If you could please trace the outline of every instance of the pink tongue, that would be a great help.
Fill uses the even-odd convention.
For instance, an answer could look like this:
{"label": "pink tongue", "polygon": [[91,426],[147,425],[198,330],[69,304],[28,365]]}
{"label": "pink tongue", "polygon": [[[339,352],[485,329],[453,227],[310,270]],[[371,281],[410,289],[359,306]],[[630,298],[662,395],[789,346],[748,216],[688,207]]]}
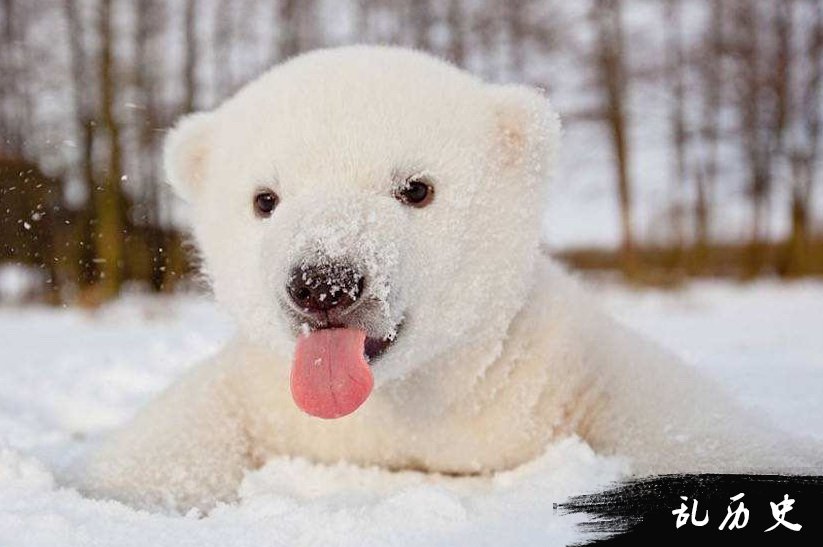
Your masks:
{"label": "pink tongue", "polygon": [[310,415],[326,419],[342,417],[355,411],[368,398],[373,386],[373,376],[364,355],[365,332],[354,329],[337,328],[314,331],[298,338],[291,374],[291,390],[293,398],[298,407]]}

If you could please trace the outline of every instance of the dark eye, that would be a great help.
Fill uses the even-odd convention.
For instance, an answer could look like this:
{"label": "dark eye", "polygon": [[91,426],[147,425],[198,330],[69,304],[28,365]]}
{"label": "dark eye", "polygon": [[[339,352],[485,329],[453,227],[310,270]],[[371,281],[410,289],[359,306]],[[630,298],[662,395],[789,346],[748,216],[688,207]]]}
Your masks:
{"label": "dark eye", "polygon": [[257,193],[254,198],[254,207],[256,215],[262,218],[266,218],[270,216],[277,205],[279,201],[278,196],[273,192],[269,190],[262,190]]}
{"label": "dark eye", "polygon": [[419,208],[425,207],[432,202],[434,195],[434,188],[424,179],[416,178],[407,180],[405,184],[394,192],[394,197],[404,204]]}

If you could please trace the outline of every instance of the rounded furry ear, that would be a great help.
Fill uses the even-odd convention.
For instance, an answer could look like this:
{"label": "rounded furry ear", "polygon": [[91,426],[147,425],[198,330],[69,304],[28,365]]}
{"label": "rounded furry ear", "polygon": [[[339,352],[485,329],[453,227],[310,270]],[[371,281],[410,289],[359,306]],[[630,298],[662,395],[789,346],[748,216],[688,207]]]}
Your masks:
{"label": "rounded furry ear", "polygon": [[195,196],[203,182],[207,160],[211,149],[212,129],[211,116],[207,113],[194,113],[181,118],[166,137],[164,147],[164,163],[167,179],[178,195],[184,199],[189,200]]}
{"label": "rounded furry ear", "polygon": [[558,146],[561,132],[561,125],[559,117],[552,107],[544,92],[540,89],[521,85],[503,85],[494,87],[492,92],[496,110],[496,120],[503,165],[512,167],[521,166],[533,167],[541,169],[552,162]]}

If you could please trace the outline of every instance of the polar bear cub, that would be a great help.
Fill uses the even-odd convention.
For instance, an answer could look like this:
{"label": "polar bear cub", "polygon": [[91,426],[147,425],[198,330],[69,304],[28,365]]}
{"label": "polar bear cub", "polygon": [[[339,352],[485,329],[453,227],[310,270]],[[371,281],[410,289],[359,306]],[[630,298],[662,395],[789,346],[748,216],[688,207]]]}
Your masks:
{"label": "polar bear cub", "polygon": [[585,292],[538,250],[541,216],[561,129],[558,117],[542,93],[519,85],[492,85],[422,53],[386,47],[347,47],[304,54],[270,70],[214,111],[186,116],[169,135],[166,147],[166,168],[171,184],[191,205],[194,232],[218,301],[239,326],[235,339],[154,401],[89,457],[84,477],[86,491],[141,506],[208,507],[233,498],[244,471],[261,465],[272,455],[294,455],[316,460],[460,474],[489,473],[526,463],[557,438],[578,434],[600,453],[626,455],[638,473],[763,468],[787,463],[775,444],[782,440],[749,422],[715,387],[675,360],[601,314]]}

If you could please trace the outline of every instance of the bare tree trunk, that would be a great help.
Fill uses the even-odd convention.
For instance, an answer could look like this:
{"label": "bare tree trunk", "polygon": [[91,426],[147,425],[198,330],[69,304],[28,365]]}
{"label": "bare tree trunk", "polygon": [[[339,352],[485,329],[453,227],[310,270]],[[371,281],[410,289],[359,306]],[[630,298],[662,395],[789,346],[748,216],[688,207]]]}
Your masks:
{"label": "bare tree trunk", "polygon": [[[776,172],[775,163],[779,167],[786,158],[787,134],[796,107],[792,91],[792,85],[795,81],[795,69],[796,59],[792,43],[794,32],[793,20],[794,0],[774,0],[770,25],[773,36],[771,40],[773,51],[769,64],[771,68],[766,84],[772,103],[772,113],[769,119],[767,148],[770,165],[769,172]],[[767,215],[769,212],[771,195],[767,198]],[[778,264],[779,270],[785,270],[785,265]],[[792,176],[790,175],[779,178],[778,182]]]}
{"label": "bare tree trunk", "polygon": [[[787,14],[787,4],[781,1],[771,4],[774,10],[771,14],[763,13],[760,4],[741,2],[738,9],[741,32],[741,58],[744,65],[743,122],[744,138],[751,167],[750,192],[753,207],[749,261],[746,275],[753,276],[759,274],[763,266],[764,242],[769,236],[769,224],[770,203],[774,182],[775,165],[784,151],[788,113],[791,107],[787,84],[791,77],[790,18]],[[764,22],[768,22],[768,31],[762,28]]]}
{"label": "bare tree trunk", "polygon": [[432,7],[429,0],[416,0],[409,5],[411,12],[412,39],[414,47],[426,51],[431,51],[431,28],[433,24]]}
{"label": "bare tree trunk", "polygon": [[525,28],[524,11],[528,0],[509,0],[503,4],[504,16],[504,21],[508,43],[508,54],[510,76],[514,78],[522,78],[525,70],[525,46],[527,32]]}
{"label": "bare tree trunk", "polygon": [[0,33],[0,134],[6,139],[10,138],[12,132],[11,125],[7,112],[7,104],[14,96],[13,88],[14,84],[12,72],[10,65],[9,52],[12,46],[10,35],[12,31],[13,19],[13,12],[11,4],[11,0],[2,0],[0,3],[0,13],[2,13],[2,33]]}
{"label": "bare tree trunk", "polygon": [[686,129],[685,108],[685,78],[686,64],[683,40],[682,17],[682,5],[680,0],[666,0],[664,7],[664,15],[667,32],[666,46],[667,68],[667,78],[671,93],[670,128],[673,153],[673,198],[670,205],[671,218],[677,252],[677,261],[681,263],[685,240],[684,214],[685,210],[685,192],[688,180],[687,167],[688,142]]}
{"label": "bare tree trunk", "polygon": [[743,0],[738,0],[734,5],[734,26],[736,30],[733,54],[739,70],[739,77],[736,82],[737,88],[737,106],[740,123],[740,141],[744,158],[749,170],[748,194],[751,208],[751,218],[748,259],[744,274],[748,277],[756,276],[762,268],[763,256],[763,241],[765,237],[767,214],[767,202],[771,189],[772,177],[769,144],[767,112],[762,106],[767,87],[761,64],[764,49],[759,4]]}
{"label": "bare tree trunk", "polygon": [[140,158],[139,167],[144,187],[142,206],[145,212],[147,246],[150,252],[151,270],[150,284],[155,291],[164,290],[166,274],[166,249],[169,245],[166,240],[161,212],[162,206],[159,185],[157,157],[158,147],[157,139],[159,122],[156,88],[157,79],[153,68],[157,60],[157,50],[151,47],[152,38],[157,34],[163,15],[159,12],[165,8],[154,0],[144,0],[136,6],[137,15],[135,43],[136,87],[139,95],[142,117],[139,123],[138,152]]}
{"label": "bare tree trunk", "polygon": [[197,4],[197,0],[186,0],[184,19],[185,25],[185,51],[184,74],[184,98],[182,107],[184,112],[191,112],[195,110],[197,85],[196,78],[196,71],[198,60],[198,49],[196,29],[197,12],[196,8]]}
{"label": "bare tree trunk", "polygon": [[0,42],[0,55],[2,74],[3,99],[0,103],[0,120],[3,126],[3,147],[17,156],[22,156],[23,130],[22,116],[23,96],[21,89],[19,58],[18,54],[22,43],[19,36],[20,15],[17,4],[12,0],[1,0],[2,10],[4,17]]}
{"label": "bare tree trunk", "polygon": [[99,34],[101,42],[100,63],[100,92],[102,129],[106,132],[108,161],[104,177],[94,196],[96,208],[96,235],[97,253],[100,263],[100,279],[98,284],[103,298],[109,298],[118,294],[122,284],[125,264],[124,245],[126,211],[121,188],[122,160],[122,152],[120,140],[120,127],[115,112],[117,89],[117,77],[114,53],[114,19],[112,15],[112,0],[101,0],[99,18]]}
{"label": "bare tree trunk", "polygon": [[449,45],[447,54],[449,59],[458,66],[462,67],[465,65],[466,51],[466,33],[464,20],[466,15],[463,4],[463,0],[449,0],[446,18],[447,25],[449,29]]}
{"label": "bare tree trunk", "polygon": [[213,44],[213,48],[215,52],[215,65],[213,72],[215,78],[214,87],[217,100],[223,100],[228,96],[234,86],[234,72],[231,61],[233,30],[232,4],[234,0],[220,0],[215,9],[215,26]]}
{"label": "bare tree trunk", "polygon": [[374,9],[373,0],[354,0],[354,12],[355,22],[354,29],[356,40],[363,42],[370,42],[372,38],[371,20],[371,16]]}
{"label": "bare tree trunk", "polygon": [[[28,3],[16,4],[15,24],[13,26],[13,38],[16,51],[16,62],[14,66],[18,100],[15,106],[17,116],[16,123],[18,138],[13,144],[13,148],[20,156],[26,156],[30,148],[32,154],[37,154],[37,143],[28,138],[36,131],[33,123],[34,109],[34,96],[39,91],[35,88],[37,75],[35,71],[31,69],[37,62],[32,53],[32,49],[26,46],[30,38],[27,32],[30,26],[30,20],[36,19],[35,7]],[[23,6],[25,9],[16,9]]]}
{"label": "bare tree trunk", "polygon": [[802,135],[803,143],[794,142],[790,156],[792,179],[792,186],[790,206],[791,230],[789,235],[787,264],[785,274],[792,276],[800,275],[808,271],[810,259],[809,249],[812,221],[810,212],[815,210],[812,203],[813,195],[813,187],[818,177],[818,164],[820,156],[820,132],[823,128],[823,117],[821,113],[823,82],[823,3],[818,0],[809,0],[808,5],[813,11],[814,16],[812,29],[806,47],[799,53],[806,70],[796,72],[806,74],[806,80],[800,86],[796,122],[800,126],[796,134]]}
{"label": "bare tree trunk", "polygon": [[505,6],[501,3],[491,2],[477,13],[477,21],[475,28],[477,49],[482,53],[478,58],[481,62],[480,69],[485,78],[496,79],[501,77],[503,72],[498,62],[497,55],[499,47],[499,37],[501,30],[501,22],[503,18]]}
{"label": "bare tree trunk", "polygon": [[724,90],[724,74],[723,67],[725,51],[724,28],[725,13],[723,0],[709,0],[706,42],[701,68],[702,87],[704,92],[700,135],[704,151],[702,163],[695,178],[696,188],[696,196],[694,213],[696,232],[696,251],[693,258],[694,271],[701,271],[708,260],[714,196],[717,186],[719,160],[720,120],[722,111]]}
{"label": "bare tree trunk", "polygon": [[97,267],[95,263],[95,226],[96,221],[95,206],[95,195],[97,191],[93,161],[94,130],[93,117],[89,103],[82,91],[88,84],[88,58],[83,49],[83,30],[75,0],[64,0],[63,7],[68,29],[70,70],[72,79],[71,89],[75,121],[79,135],[80,150],[79,171],[86,193],[86,203],[77,219],[81,225],[77,251],[68,262],[80,266],[80,271],[76,272],[76,280],[84,287],[92,284],[97,274]]}
{"label": "bare tree trunk", "polygon": [[775,104],[771,122],[771,136],[770,149],[773,158],[781,156],[785,153],[785,143],[786,131],[791,118],[793,109],[791,87],[794,75],[794,64],[795,58],[791,43],[794,32],[792,20],[792,14],[794,7],[794,0],[775,0],[773,19],[774,44],[775,52],[772,64],[773,70],[769,83]]}
{"label": "bare tree trunk", "polygon": [[594,4],[594,16],[598,27],[597,62],[600,84],[603,90],[605,102],[605,119],[609,132],[616,165],[617,192],[620,211],[620,220],[622,241],[621,246],[621,259],[624,272],[630,276],[636,275],[637,269],[632,214],[632,187],[629,163],[630,159],[626,109],[627,79],[625,63],[621,0],[600,0]]}
{"label": "bare tree trunk", "polygon": [[300,50],[301,27],[299,14],[300,6],[299,0],[276,0],[278,9],[277,14],[279,33],[275,38],[274,48],[275,52],[274,57],[276,61],[281,61],[287,59],[296,55]]}

